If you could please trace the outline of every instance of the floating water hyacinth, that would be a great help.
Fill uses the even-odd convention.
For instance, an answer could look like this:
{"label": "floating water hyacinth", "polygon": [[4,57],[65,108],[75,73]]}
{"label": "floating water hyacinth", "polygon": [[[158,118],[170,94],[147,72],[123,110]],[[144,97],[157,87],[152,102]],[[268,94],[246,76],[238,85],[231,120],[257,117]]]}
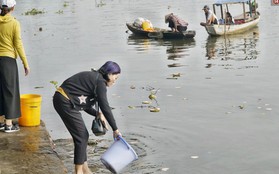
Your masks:
{"label": "floating water hyacinth", "polygon": [[150,112],[160,112],[160,108],[156,107],[152,108],[150,108]]}
{"label": "floating water hyacinth", "polygon": [[156,99],[156,95],[151,93],[149,96],[149,99],[153,100]]}
{"label": "floating water hyacinth", "polygon": [[25,15],[34,15],[46,13],[44,11],[35,9],[34,7],[33,9],[32,9],[29,11],[25,12]]}
{"label": "floating water hyacinth", "polygon": [[[140,108],[148,108],[150,112],[159,112],[160,110],[159,106],[158,108],[158,103],[156,99],[157,98],[156,93],[157,93],[159,89],[155,90],[156,89],[150,86],[145,87],[147,88],[142,87],[141,89],[144,89],[151,92],[150,93],[148,96],[148,98],[151,100],[147,100],[140,102],[144,105],[136,106],[127,106],[131,109]],[[156,102],[157,106],[153,106],[151,105],[153,100]],[[132,89],[136,89],[136,87],[134,86],[129,87]]]}
{"label": "floating water hyacinth", "polygon": [[54,80],[50,81],[51,85],[52,83],[57,90],[58,87],[58,82],[56,81],[52,81]]}

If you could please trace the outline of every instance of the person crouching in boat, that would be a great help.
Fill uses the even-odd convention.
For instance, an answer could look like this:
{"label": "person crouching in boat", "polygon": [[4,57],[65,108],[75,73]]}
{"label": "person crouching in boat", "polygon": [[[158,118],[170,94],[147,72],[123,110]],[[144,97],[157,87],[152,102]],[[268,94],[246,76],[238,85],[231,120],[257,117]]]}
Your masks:
{"label": "person crouching in boat", "polygon": [[173,32],[182,32],[187,30],[188,23],[181,19],[177,16],[176,16],[172,13],[171,13],[165,16],[165,23],[166,23],[170,24],[167,26],[170,27]]}
{"label": "person crouching in boat", "polygon": [[218,19],[215,14],[211,11],[208,5],[205,5],[203,9],[201,10],[204,10],[205,15],[206,19],[206,22],[201,22],[200,24],[201,26],[205,26],[214,24],[218,24]]}

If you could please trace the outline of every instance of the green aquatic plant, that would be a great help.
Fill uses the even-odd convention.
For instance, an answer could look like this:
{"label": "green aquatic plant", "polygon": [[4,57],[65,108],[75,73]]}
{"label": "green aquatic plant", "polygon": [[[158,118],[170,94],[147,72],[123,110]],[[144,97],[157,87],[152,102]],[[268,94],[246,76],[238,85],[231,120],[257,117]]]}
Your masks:
{"label": "green aquatic plant", "polygon": [[69,6],[69,2],[65,1],[63,5],[65,7]]}
{"label": "green aquatic plant", "polygon": [[105,5],[106,5],[106,2],[105,4],[103,0],[100,0],[100,2],[98,2],[95,0],[95,3],[96,7],[101,7]]}
{"label": "green aquatic plant", "polygon": [[44,11],[33,8],[34,9],[32,9],[29,11],[25,12],[25,15],[34,15],[46,13]]}
{"label": "green aquatic plant", "polygon": [[60,10],[55,13],[59,14],[63,14],[63,10]]}
{"label": "green aquatic plant", "polygon": [[[147,88],[141,88],[146,90],[151,92],[150,93],[148,96],[148,98],[151,100],[142,101],[142,105],[138,106],[129,106],[127,107],[131,109],[142,108],[148,108],[150,112],[160,112],[160,108],[158,106],[159,106],[157,100],[156,101],[157,96],[156,95],[159,89],[156,89],[150,86],[145,87]],[[152,101],[155,101],[157,105],[157,106],[153,106],[152,103]],[[137,89],[136,88],[135,86],[133,86],[129,88],[133,89]]]}
{"label": "green aquatic plant", "polygon": [[58,88],[58,82],[56,81],[52,81],[54,80],[50,81],[51,85],[52,83],[57,90]]}

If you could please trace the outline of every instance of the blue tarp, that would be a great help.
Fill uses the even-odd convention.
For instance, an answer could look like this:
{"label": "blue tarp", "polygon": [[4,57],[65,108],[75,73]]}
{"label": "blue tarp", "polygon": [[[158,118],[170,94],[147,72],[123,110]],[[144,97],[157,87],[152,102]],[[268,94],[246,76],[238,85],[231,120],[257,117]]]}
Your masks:
{"label": "blue tarp", "polygon": [[244,2],[245,3],[251,1],[249,0],[217,0],[215,4],[222,4],[235,3],[239,3]]}

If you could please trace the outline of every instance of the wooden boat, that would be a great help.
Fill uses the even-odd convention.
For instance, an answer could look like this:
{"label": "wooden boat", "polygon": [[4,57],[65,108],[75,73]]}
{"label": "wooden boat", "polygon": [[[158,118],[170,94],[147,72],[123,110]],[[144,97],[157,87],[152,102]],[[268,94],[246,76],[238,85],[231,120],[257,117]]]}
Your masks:
{"label": "wooden boat", "polygon": [[188,30],[184,32],[173,32],[169,30],[158,28],[153,28],[153,30],[144,30],[141,28],[134,26],[133,23],[126,23],[127,27],[134,35],[143,36],[151,38],[166,39],[180,39],[193,38],[196,34],[197,33],[193,30]]}
{"label": "wooden boat", "polygon": [[[205,28],[209,35],[213,35],[217,36],[224,35],[238,34],[246,31],[249,30],[257,25],[260,19],[260,15],[256,8],[255,9],[256,0],[253,3],[252,0],[218,0],[217,2],[213,4],[213,11],[215,15],[217,11],[216,9],[218,6],[220,10],[218,14],[221,14],[221,18],[219,20],[219,24],[207,25]],[[226,12],[230,12],[229,10],[229,6],[236,6],[234,5],[242,6],[242,10],[243,8],[242,14],[233,17],[234,19],[234,23],[229,23],[229,25],[225,19],[225,14]]]}

